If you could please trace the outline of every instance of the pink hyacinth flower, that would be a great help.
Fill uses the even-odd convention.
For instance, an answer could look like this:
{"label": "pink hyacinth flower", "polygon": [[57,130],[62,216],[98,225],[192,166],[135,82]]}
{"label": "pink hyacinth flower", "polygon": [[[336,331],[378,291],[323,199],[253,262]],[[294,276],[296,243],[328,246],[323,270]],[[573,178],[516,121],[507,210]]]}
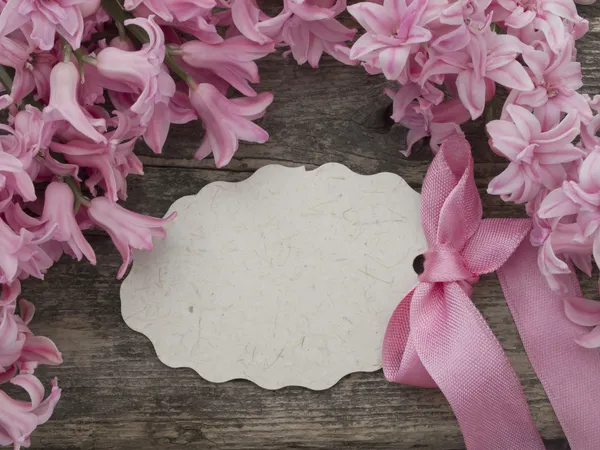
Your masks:
{"label": "pink hyacinth flower", "polygon": [[470,41],[472,34],[480,34],[482,30],[488,27],[491,21],[491,18],[487,10],[492,0],[482,0],[478,1],[468,0],[455,0],[449,2],[440,15],[439,20],[442,24],[454,26],[449,31],[436,37],[432,43],[432,47],[439,51],[457,51],[467,46]]}
{"label": "pink hyacinth flower", "polygon": [[[578,213],[578,222],[582,229],[583,236],[587,237],[595,233],[600,225],[600,180],[598,176],[600,172],[600,147],[596,147],[593,151],[588,154],[579,167],[577,181],[564,181],[561,187],[554,190],[547,195],[542,202],[537,213],[539,217],[546,219],[561,219]],[[600,247],[597,255],[600,257]]]}
{"label": "pink hyacinth flower", "polygon": [[468,51],[447,52],[434,52],[431,57],[424,65],[421,76],[421,85],[433,76],[441,74],[457,74],[456,85],[459,97],[474,119],[478,118],[484,110],[486,98],[486,77],[508,88],[523,91],[530,91],[534,89],[534,85],[524,68],[516,59],[523,49],[523,45],[515,36],[499,35],[486,28],[486,32],[472,36],[467,47]]}
{"label": "pink hyacinth flower", "polygon": [[558,124],[550,130],[542,131],[541,125],[535,116],[524,108],[516,105],[509,105],[506,110],[511,120],[495,120],[487,124],[487,131],[490,136],[490,145],[495,152],[505,157],[511,161],[507,169],[491,181],[488,187],[488,193],[501,196],[503,200],[521,203],[533,199],[543,187],[551,190],[559,186],[566,177],[566,173],[562,164],[581,158],[585,153],[571,143],[579,133],[580,120],[578,114],[574,112],[570,113]]}
{"label": "pink hyacinth flower", "polygon": [[457,98],[444,101],[444,93],[431,83],[426,83],[422,89],[417,83],[410,83],[404,84],[396,93],[389,89],[385,90],[386,94],[393,99],[393,113],[391,117],[394,121],[408,128],[407,139],[406,137],[407,150],[402,152],[406,156],[410,155],[414,144],[424,137],[431,136],[430,145],[433,152],[437,152],[439,146],[444,140],[453,135],[464,135],[458,124],[468,121],[470,117],[468,112]]}
{"label": "pink hyacinth flower", "polygon": [[31,40],[42,50],[46,51],[51,50],[54,46],[57,32],[76,50],[80,47],[84,27],[82,13],[77,6],[89,0],[8,0],[0,15],[0,36],[5,36],[21,28],[27,23],[32,22]]}
{"label": "pink hyacinth flower", "polygon": [[587,26],[587,21],[578,16],[576,7],[574,2],[570,0],[495,0],[494,21],[503,21],[505,25],[511,29],[518,30],[527,29],[534,30],[540,30],[543,34],[553,52],[559,52],[568,39],[567,24]]}
{"label": "pink hyacinth flower", "polygon": [[298,64],[309,63],[313,68],[317,68],[322,54],[326,53],[346,65],[355,65],[360,62],[350,58],[350,49],[346,46],[346,41],[351,41],[356,33],[356,29],[349,29],[333,18],[329,19],[306,21],[295,14],[282,25],[281,38],[290,48],[289,52],[284,54],[291,53]]}
{"label": "pink hyacinth flower", "polygon": [[[13,79],[13,83],[10,96],[15,102],[19,102],[30,93],[32,92],[36,85],[34,77],[35,75],[34,68],[31,62],[31,48],[25,41],[3,37],[0,40],[0,64],[16,69]],[[3,108],[7,106],[3,103]]]}
{"label": "pink hyacinth flower", "polygon": [[228,164],[239,146],[238,139],[250,142],[265,143],[268,139],[268,133],[252,121],[263,116],[267,107],[271,104],[274,96],[270,93],[260,93],[256,97],[227,99],[213,86],[209,84],[200,84],[197,89],[190,89],[190,99],[192,104],[203,124],[205,135],[201,144],[195,154],[196,159],[203,159],[212,152],[215,158],[215,165],[219,168]]}
{"label": "pink hyacinth flower", "polygon": [[9,397],[4,391],[0,391],[0,445],[8,445],[13,444],[15,450],[30,446],[30,435],[36,428],[49,420],[61,396],[61,391],[58,387],[56,379],[51,382],[52,388],[50,395],[44,400],[44,388],[40,381],[34,376],[29,374],[15,376],[11,381],[11,384],[21,387],[27,392],[30,398],[29,402],[15,400]]}
{"label": "pink hyacinth flower", "polygon": [[24,151],[34,154],[43,149],[47,148],[51,142],[56,129],[57,122],[44,122],[44,114],[38,109],[28,104],[24,110],[19,111],[14,117],[14,135],[20,142]]}
{"label": "pink hyacinth flower", "polygon": [[51,121],[65,120],[75,129],[95,142],[100,143],[106,142],[105,137],[97,131],[95,127],[106,128],[106,123],[104,119],[94,119],[82,108],[78,101],[77,94],[80,83],[80,76],[78,68],[71,62],[60,62],[53,67],[50,80],[51,86],[51,92],[48,106],[44,110],[44,120]]}
{"label": "pink hyacinth flower", "polygon": [[149,122],[154,112],[156,103],[165,103],[163,107],[167,107],[169,98],[173,96],[175,89],[175,83],[163,66],[165,55],[165,40],[163,32],[155,22],[152,15],[147,19],[141,18],[126,20],[125,25],[136,25],[144,29],[149,37],[149,41],[139,51],[129,51],[116,47],[108,47],[100,51],[96,57],[96,68],[99,74],[115,84],[107,84],[107,88],[122,92],[135,94],[139,96],[130,107],[132,112],[141,116],[143,126]]}
{"label": "pink hyacinth flower", "polygon": [[545,43],[539,43],[539,48],[526,47],[523,53],[523,57],[528,66],[535,87],[532,91],[524,92],[513,90],[509,95],[506,104],[514,103],[526,107],[534,108],[534,113],[538,118],[543,117],[546,123],[557,123],[560,119],[561,113],[567,113],[576,110],[585,124],[593,118],[591,109],[585,97],[577,91],[583,86],[581,67],[580,63],[574,60],[575,43],[571,37],[564,47],[558,53],[553,54]]}
{"label": "pink hyacinth flower", "polygon": [[416,51],[420,44],[429,42],[433,34],[424,26],[435,18],[428,9],[428,0],[384,0],[382,5],[366,1],[352,5],[347,8],[351,15],[363,26],[366,31],[353,45],[350,52],[350,58],[361,61],[370,62],[376,59],[378,67],[389,80],[397,80],[404,68],[412,51]]}
{"label": "pink hyacinth flower", "polygon": [[[11,284],[1,286],[3,290],[0,300],[0,366],[8,368],[12,365],[21,367],[21,373],[24,364],[33,364],[58,365],[62,363],[62,355],[51,340],[42,336],[36,336],[29,330],[28,325],[34,316],[35,308],[31,303],[24,299],[19,299],[19,315],[15,315],[16,300],[21,291],[20,281],[16,281]],[[0,378],[5,378],[1,374]]]}
{"label": "pink hyacinth flower", "polygon": [[581,134],[581,146],[589,152],[593,151],[596,147],[600,147],[600,136],[597,135],[600,130],[600,115],[596,115],[586,126],[582,127]]}
{"label": "pink hyacinth flower", "polygon": [[4,221],[0,219],[0,257],[0,284],[11,283],[19,276],[28,275],[43,279],[43,275],[54,262],[42,249],[39,245],[46,242],[50,239],[53,229],[49,229],[44,235],[38,236],[23,228],[17,233],[10,228]]}
{"label": "pink hyacinth flower", "polygon": [[346,9],[346,0],[284,0],[284,10],[275,18],[266,20],[257,25],[258,29],[266,33],[276,41],[283,41],[290,49],[283,54],[287,56],[290,52],[298,64],[309,63],[312,67],[317,68],[322,54],[325,52],[346,65],[355,65],[360,62],[349,57],[350,50],[346,43],[354,38],[356,30],[347,28],[334,18]]}
{"label": "pink hyacinth flower", "polygon": [[74,204],[74,195],[72,190],[67,184],[59,182],[53,182],[46,186],[44,207],[41,219],[54,227],[52,238],[67,245],[77,260],[81,260],[84,255],[92,264],[96,264],[96,258],[93,250],[83,235],[76,220],[73,208]]}
{"label": "pink hyacinth flower", "polygon": [[230,19],[234,26],[233,28],[250,40],[260,44],[269,44],[272,40],[272,35],[277,33],[285,20],[290,17],[292,13],[288,11],[284,11],[275,18],[268,18],[257,5],[255,0],[230,0]]}
{"label": "pink hyacinth flower", "polygon": [[600,301],[596,301],[579,297],[569,297],[565,299],[564,308],[566,316],[573,322],[579,325],[590,327],[594,327],[593,330],[577,339],[576,342],[580,345],[586,348],[596,348],[600,347]]}
{"label": "pink hyacinth flower", "polygon": [[175,212],[163,219],[154,218],[135,213],[124,208],[104,197],[96,197],[91,201],[91,205],[87,211],[90,219],[93,223],[107,232],[121,255],[123,262],[118,272],[117,279],[122,278],[131,263],[134,249],[150,251],[152,247],[152,238],[157,237],[164,239],[166,235],[164,225],[177,217]]}
{"label": "pink hyacinth flower", "polygon": [[2,285],[2,294],[0,298],[0,383],[6,382],[10,377],[16,373],[15,369],[20,369],[20,373],[24,373],[27,367],[35,367],[40,364],[51,365],[58,365],[62,363],[62,356],[52,341],[46,337],[33,335],[28,326],[34,315],[35,309],[31,303],[24,299],[19,299],[19,315],[15,315],[15,310],[17,303],[17,298],[21,291],[20,281],[16,281],[11,284]]}
{"label": "pink hyacinth flower", "polygon": [[[6,370],[10,368],[19,360],[27,336],[20,330],[14,314],[17,296],[20,294],[20,284],[18,280],[11,284],[6,284],[2,286],[2,294],[0,298],[0,367]],[[0,377],[5,381],[4,372]]]}
{"label": "pink hyacinth flower", "polygon": [[[22,161],[18,158],[4,151],[0,147],[0,190],[6,189],[7,191],[21,196],[26,201],[33,201],[36,199],[35,190],[32,179],[27,173]],[[3,210],[0,207],[0,212]]]}
{"label": "pink hyacinth flower", "polygon": [[124,114],[117,112],[118,118],[118,128],[106,134],[107,144],[97,144],[80,140],[74,140],[64,143],[54,142],[50,144],[50,149],[54,152],[62,154],[68,162],[74,165],[87,168],[89,177],[85,181],[85,186],[96,196],[96,185],[101,184],[107,197],[113,202],[126,198],[126,176],[131,173],[143,174],[142,164],[133,152],[135,144],[135,138],[140,132],[139,127],[133,127],[132,120]]}
{"label": "pink hyacinth flower", "polygon": [[585,272],[590,273],[591,268],[591,264],[589,256],[589,250],[591,243],[590,239],[580,240],[573,239],[579,231],[579,226],[575,223],[559,223],[555,224],[552,230],[545,239],[541,246],[538,256],[538,266],[542,274],[546,279],[550,288],[554,291],[565,293],[569,292],[569,286],[572,282],[572,269],[566,261],[571,261]]}
{"label": "pink hyacinth flower", "polygon": [[256,92],[250,87],[249,82],[256,83],[260,82],[257,65],[252,61],[261,58],[274,51],[274,43],[259,44],[249,40],[243,36],[236,36],[227,39],[217,44],[210,44],[195,40],[184,43],[180,48],[181,56],[184,62],[192,67],[210,70],[227,82],[233,87],[246,96],[255,96]]}

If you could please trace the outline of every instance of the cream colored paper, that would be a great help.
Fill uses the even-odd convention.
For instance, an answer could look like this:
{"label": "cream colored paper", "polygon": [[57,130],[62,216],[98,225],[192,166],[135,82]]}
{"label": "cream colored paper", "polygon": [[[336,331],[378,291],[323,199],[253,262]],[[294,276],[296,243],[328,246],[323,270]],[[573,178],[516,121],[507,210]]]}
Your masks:
{"label": "cream colored paper", "polygon": [[222,382],[236,378],[248,379],[269,390],[295,384],[317,390],[330,387],[347,374],[359,371],[373,371],[381,368],[381,347],[387,321],[400,300],[417,280],[411,263],[426,247],[420,223],[419,208],[420,196],[398,176],[390,173],[362,176],[339,164],[327,164],[313,171],[272,165],[262,168],[245,181],[237,183],[216,182],[208,185],[196,195],[178,199],[169,210],[180,214],[167,228],[168,238],[157,242],[152,253],[136,252],[132,271],[121,287],[122,313],[127,325],[151,338],[161,362],[173,367],[191,367],[209,381]]}

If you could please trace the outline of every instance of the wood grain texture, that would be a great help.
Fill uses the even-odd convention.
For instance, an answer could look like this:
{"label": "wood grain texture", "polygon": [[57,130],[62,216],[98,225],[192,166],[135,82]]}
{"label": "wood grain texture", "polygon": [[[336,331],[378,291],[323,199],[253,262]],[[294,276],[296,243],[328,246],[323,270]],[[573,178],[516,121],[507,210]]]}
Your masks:
{"label": "wood grain texture", "polygon": [[[460,450],[465,447],[453,413],[440,392],[386,383],[381,372],[349,375],[327,392],[314,392],[298,387],[269,392],[243,380],[216,385],[206,382],[190,369],[170,369],[159,362],[148,339],[125,326],[120,314],[119,283],[114,279],[121,260],[107,237],[98,233],[90,238],[99,260],[97,267],[64,259],[52,269],[44,282],[29,280],[24,283],[24,295],[39,307],[32,327],[34,332],[52,337],[63,352],[65,362],[60,368],[42,368],[39,375],[46,380],[58,375],[64,395],[53,419],[34,433],[32,448],[51,450],[86,449],[279,449],[283,448],[406,449]],[[176,198],[198,192],[206,184],[215,180],[238,181],[247,178],[256,168],[272,163],[313,168],[331,161],[343,163],[358,173],[394,172],[405,178],[413,187],[419,188],[432,154],[422,147],[407,159],[400,155],[405,131],[389,122],[389,101],[381,91],[385,83],[380,77],[370,77],[359,68],[348,68],[326,57],[317,71],[274,56],[261,63],[262,90],[275,92],[275,101],[261,125],[272,134],[267,145],[243,145],[231,164],[225,170],[214,170],[212,162],[191,159],[202,133],[198,123],[173,128],[163,155],[158,157],[139,147],[147,174],[142,178],[131,178],[129,203],[138,211],[161,216]],[[550,450],[569,449],[542,388],[529,365],[495,276],[485,276],[476,286],[474,299],[502,344],[521,379],[534,417]],[[474,148],[476,177],[488,217],[524,215],[521,207],[503,204],[498,198],[485,195],[484,186],[504,168],[504,162],[488,150],[482,122],[469,125],[468,136]],[[600,92],[600,53],[597,44],[600,33],[600,10],[596,6],[580,8],[591,21],[591,32],[578,45],[588,93]],[[591,296],[597,291],[594,280],[585,280],[582,287]]]}

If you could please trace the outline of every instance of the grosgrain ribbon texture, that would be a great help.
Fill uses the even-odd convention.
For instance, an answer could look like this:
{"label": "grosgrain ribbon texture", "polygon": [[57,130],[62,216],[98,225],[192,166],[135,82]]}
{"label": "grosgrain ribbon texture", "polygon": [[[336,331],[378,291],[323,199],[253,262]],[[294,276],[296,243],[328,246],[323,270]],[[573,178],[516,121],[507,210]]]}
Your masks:
{"label": "grosgrain ribbon texture", "polygon": [[524,241],[503,267],[497,273],[510,310],[531,363],[547,394],[572,450],[596,450],[600,448],[600,391],[598,387],[600,380],[600,353],[598,349],[589,349],[583,347],[576,342],[590,328],[574,324],[564,313],[565,298],[582,295],[576,275],[571,277],[568,284],[568,292],[561,294],[551,291],[537,267],[537,250],[528,241]]}
{"label": "grosgrain ribbon texture", "polygon": [[[389,381],[423,387],[438,387],[444,393],[456,416],[468,450],[536,450],[545,448],[531,416],[521,385],[502,348],[471,299],[472,285],[480,275],[497,271],[511,258],[510,267],[501,274],[503,288],[527,352],[574,450],[593,450],[592,441],[600,446],[600,431],[590,430],[588,418],[582,428],[577,421],[578,414],[589,414],[599,425],[600,413],[593,407],[599,404],[599,394],[594,394],[594,402],[583,401],[584,407],[577,407],[571,398],[580,398],[587,393],[577,390],[597,381],[600,359],[597,351],[561,353],[575,346],[574,340],[555,348],[556,338],[546,341],[537,334],[537,326],[552,321],[563,339],[573,338],[577,331],[555,304],[548,308],[543,299],[560,303],[560,296],[551,292],[534,262],[520,254],[535,251],[525,238],[532,226],[529,219],[482,219],[482,206],[473,175],[473,160],[468,142],[463,137],[452,137],[445,142],[431,164],[423,184],[421,204],[421,220],[428,244],[423,272],[416,287],[402,300],[390,319],[383,343],[383,372]],[[562,362],[570,366],[557,371],[551,369]],[[518,267],[527,264],[526,278]],[[543,314],[543,319],[532,320],[537,314]],[[579,285],[573,275],[573,285]]]}

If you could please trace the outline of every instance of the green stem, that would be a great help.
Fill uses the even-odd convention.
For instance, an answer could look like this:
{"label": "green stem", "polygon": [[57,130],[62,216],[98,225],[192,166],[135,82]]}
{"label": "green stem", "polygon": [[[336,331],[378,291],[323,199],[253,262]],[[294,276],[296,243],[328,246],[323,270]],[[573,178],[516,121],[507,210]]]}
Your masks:
{"label": "green stem", "polygon": [[[135,17],[124,9],[119,2],[119,0],[102,0],[101,4],[105,10],[113,19],[118,24],[124,24],[125,21]],[[164,61],[171,71],[191,86],[195,85],[193,78],[178,64],[169,52],[167,47]],[[129,33],[141,44],[147,43],[149,40],[147,33],[140,27],[133,25],[127,25],[126,28]]]}
{"label": "green stem", "polygon": [[62,42],[63,46],[63,51],[64,55],[63,56],[63,62],[70,62],[72,56],[73,50],[70,44],[61,36],[60,38]]}
{"label": "green stem", "polygon": [[123,40],[123,41],[128,39],[126,30],[124,25],[123,24],[123,23],[116,21],[115,24],[118,30],[118,33],[121,40]]}
{"label": "green stem", "polygon": [[0,65],[0,82],[4,87],[9,95],[12,90],[13,82],[13,81],[10,75],[4,66]]}
{"label": "green stem", "polygon": [[172,71],[180,78],[184,81],[190,86],[192,87],[196,84],[191,75],[186,72],[174,59],[172,55],[166,53],[165,58],[165,62],[170,69]]}
{"label": "green stem", "polygon": [[83,205],[89,208],[91,204],[90,200],[84,195],[76,182],[73,177],[66,177],[62,180],[70,187],[74,194],[74,210],[76,214],[82,204]]}
{"label": "green stem", "polygon": [[[123,26],[126,20],[134,18],[134,16],[123,8],[119,1],[120,0],[102,0],[101,3],[102,7],[117,24]],[[146,43],[150,40],[149,39],[145,31],[140,27],[132,25],[127,25],[126,27],[129,33],[141,44]]]}

